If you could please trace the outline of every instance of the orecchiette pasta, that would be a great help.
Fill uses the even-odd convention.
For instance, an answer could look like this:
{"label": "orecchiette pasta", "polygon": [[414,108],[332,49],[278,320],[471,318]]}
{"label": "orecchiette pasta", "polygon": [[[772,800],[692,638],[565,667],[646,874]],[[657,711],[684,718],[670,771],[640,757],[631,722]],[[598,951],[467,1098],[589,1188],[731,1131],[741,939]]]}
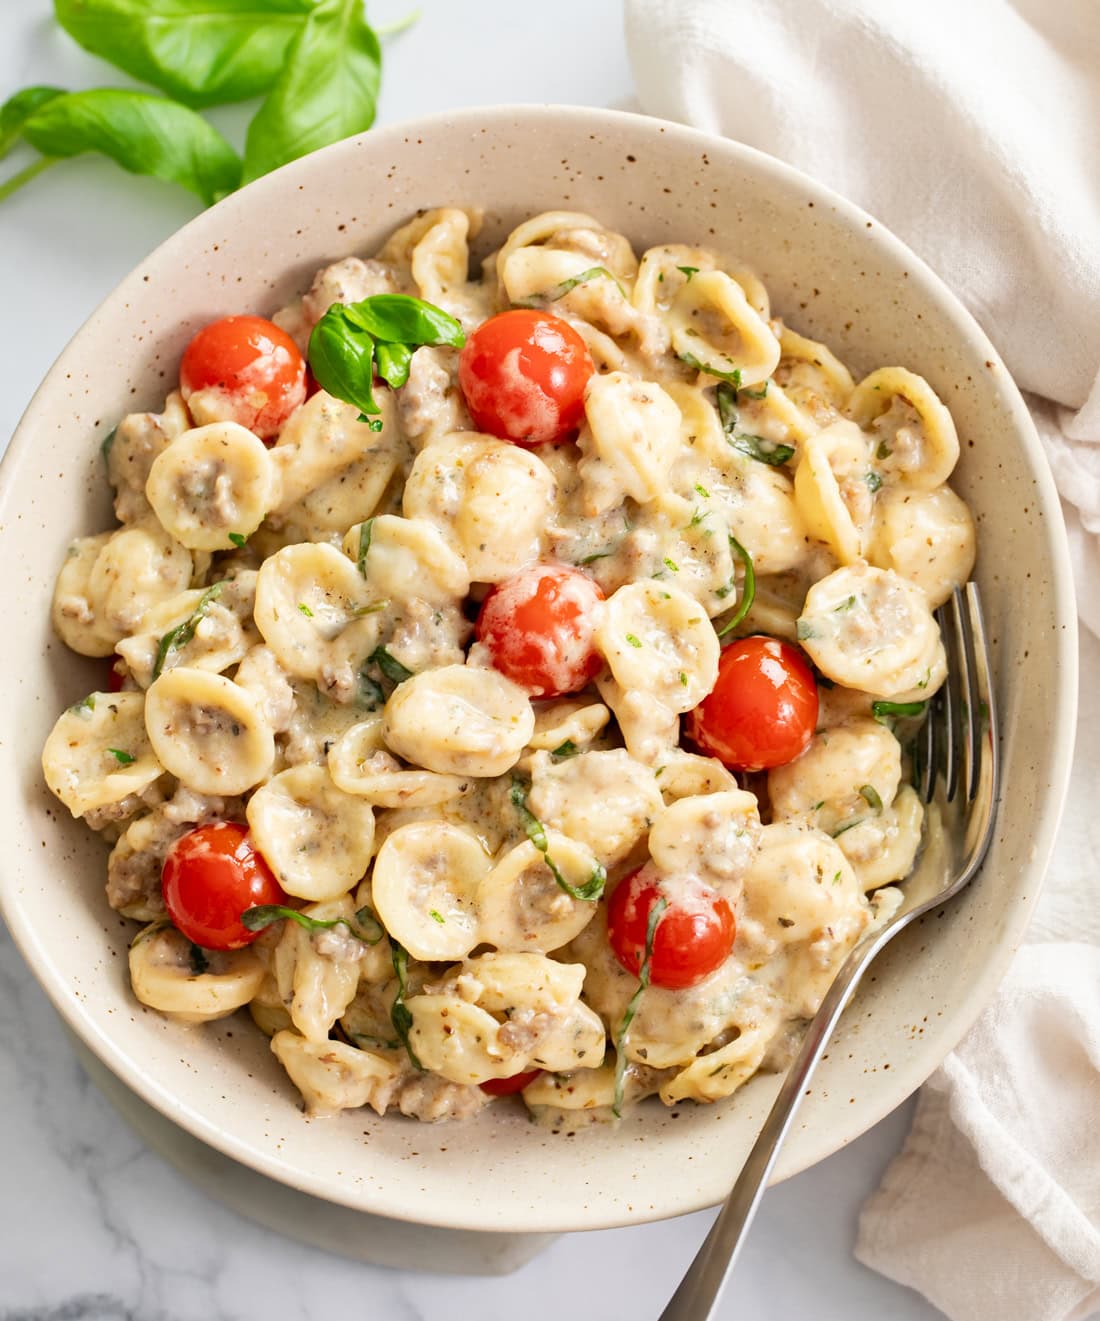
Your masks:
{"label": "orecchiette pasta", "polygon": [[[480,212],[445,206],[413,216],[372,256],[341,256],[274,317],[289,359],[336,303],[348,324],[398,310],[455,331],[372,342],[373,405],[316,390],[260,435],[235,421],[229,387],[169,393],[162,411],[125,416],[104,448],[119,527],[73,540],[57,578],[51,620],[60,639],[83,656],[108,658],[120,692],[95,692],[62,713],[42,750],[45,782],[71,813],[108,839],[107,903],[144,926],[128,952],[132,988],[141,1004],[186,1023],[219,1018],[246,1006],[312,1116],[365,1107],[431,1121],[466,1118],[515,1091],[539,1121],[555,1126],[610,1119],[649,1096],[671,1105],[727,1098],[758,1070],[781,1068],[850,949],[906,903],[905,880],[936,840],[936,816],[912,789],[909,743],[924,705],[946,678],[936,610],[974,567],[975,526],[965,502],[947,483],[960,452],[953,419],[927,380],[901,367],[883,366],[857,383],[829,347],[785,324],[760,279],[730,255],[697,243],[666,243],[636,254],[628,239],[587,214],[552,210],[522,221],[470,276]],[[768,739],[794,654],[806,692],[782,717],[803,727],[785,755],[742,754],[710,727],[740,720],[729,676],[749,653],[758,658],[748,742]],[[474,398],[483,345],[511,327],[515,346],[497,351],[496,417]],[[195,916],[181,874],[202,894],[217,872],[217,903]],[[259,427],[255,381],[240,417]]]}

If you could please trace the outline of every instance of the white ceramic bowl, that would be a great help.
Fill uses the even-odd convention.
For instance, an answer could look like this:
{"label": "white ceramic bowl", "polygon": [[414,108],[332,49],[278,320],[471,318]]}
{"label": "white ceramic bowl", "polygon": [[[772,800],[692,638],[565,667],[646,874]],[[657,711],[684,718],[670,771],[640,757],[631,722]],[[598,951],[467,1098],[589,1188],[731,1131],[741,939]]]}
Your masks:
{"label": "white ceramic bowl", "polygon": [[158,405],[175,380],[180,352],[197,327],[225,313],[274,310],[328,261],[372,248],[416,209],[449,203],[486,208],[486,246],[527,214],[558,207],[589,211],[642,247],[663,240],[700,241],[739,256],[765,280],[775,309],[804,332],[823,339],[857,371],[899,362],[925,375],[953,411],[963,443],[956,484],[977,514],[980,544],[977,574],[989,613],[1003,722],[1004,798],[995,842],[982,875],[964,897],[895,943],[872,973],[829,1052],[782,1158],[780,1175],[790,1175],[842,1147],[901,1102],[939,1063],[989,998],[1025,928],[1054,836],[1070,764],[1077,662],[1071,579],[1055,490],[1022,400],[988,340],[940,281],[877,222],[796,172],[755,151],[653,119],[577,108],[527,107],[468,111],[380,131],[337,145],[261,180],[197,218],[136,268],[74,338],[37,392],[3,466],[0,496],[0,617],[4,622],[5,729],[0,746],[3,911],[20,948],[60,1013],[97,1056],[141,1097],[199,1138],[253,1168],[324,1199],[399,1219],[470,1229],[535,1231],[597,1228],[688,1212],[721,1199],[777,1088],[776,1078],[757,1078],[728,1103],[708,1107],[644,1105],[615,1126],[554,1136],[499,1105],[467,1124],[435,1127],[354,1111],[336,1120],[308,1121],[265,1039],[245,1018],[192,1031],[142,1009],[128,991],[125,950],[131,926],[109,910],[103,895],[105,851],[46,792],[38,766],[41,744],[60,710],[101,683],[101,666],[73,656],[50,634],[47,604],[68,539],[110,525],[98,441],[125,411]]}

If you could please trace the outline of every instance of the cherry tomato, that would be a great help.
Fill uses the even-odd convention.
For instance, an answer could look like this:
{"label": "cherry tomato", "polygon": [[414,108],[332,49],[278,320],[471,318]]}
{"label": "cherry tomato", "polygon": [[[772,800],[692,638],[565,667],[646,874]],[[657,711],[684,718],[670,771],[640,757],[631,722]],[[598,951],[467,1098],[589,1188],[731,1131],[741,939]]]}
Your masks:
{"label": "cherry tomato", "polygon": [[806,749],[814,733],[818,712],[818,695],[812,670],[799,649],[783,641],[764,636],[751,636],[734,643],[722,650],[716,683],[710,694],[687,717],[687,734],[700,748],[735,770],[758,771],[782,765],[794,760]]}
{"label": "cherry tomato", "polygon": [[504,1096],[518,1093],[542,1073],[541,1069],[536,1069],[519,1073],[510,1077],[488,1080],[480,1084],[482,1090],[492,1096]]}
{"label": "cherry tomato", "polygon": [[256,939],[259,933],[250,931],[240,921],[241,914],[252,905],[284,904],[288,900],[262,856],[253,849],[245,825],[221,822],[196,828],[176,841],[167,854],[162,873],[162,892],[171,921],[189,940],[207,949],[225,950],[241,948]]}
{"label": "cherry tomato", "polygon": [[694,877],[661,877],[650,864],[624,877],[613,892],[608,904],[608,939],[617,960],[629,972],[638,977],[643,963],[650,911],[661,897],[668,905],[656,922],[650,965],[650,978],[653,985],[673,989],[692,987],[715,971],[730,956],[736,932],[735,918],[727,901],[709,886]]}
{"label": "cherry tomato", "polygon": [[274,323],[252,315],[237,315],[212,322],[197,333],[184,351],[180,372],[180,387],[186,403],[201,391],[195,410],[197,422],[235,421],[266,440],[274,437],[306,396],[305,361],[293,340]]}
{"label": "cherry tomato", "polygon": [[518,308],[489,318],[470,335],[459,357],[459,382],[476,428],[491,435],[525,445],[561,442],[572,438],[584,419],[584,390],[595,369],[583,339],[567,322],[548,313]]}
{"label": "cherry tomato", "polygon": [[580,570],[560,565],[541,564],[527,568],[495,587],[486,595],[475,625],[476,636],[488,650],[493,666],[535,697],[555,697],[583,689],[601,668],[602,660],[592,641],[605,596],[597,584]]}
{"label": "cherry tomato", "polygon": [[112,657],[107,673],[106,691],[113,693],[121,691],[124,681],[124,672],[118,667],[124,664],[117,654]]}

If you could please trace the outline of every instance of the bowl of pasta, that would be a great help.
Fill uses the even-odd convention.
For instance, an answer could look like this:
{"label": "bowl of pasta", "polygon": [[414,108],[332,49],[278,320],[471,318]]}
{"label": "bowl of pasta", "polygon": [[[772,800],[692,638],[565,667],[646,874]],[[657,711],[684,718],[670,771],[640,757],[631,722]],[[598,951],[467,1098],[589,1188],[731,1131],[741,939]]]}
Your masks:
{"label": "bowl of pasta", "polygon": [[1003,724],[1004,808],[983,874],[959,901],[897,940],[847,1016],[780,1165],[786,1176],[837,1150],[902,1101],[938,1065],[989,997],[1025,927],[1056,827],[1069,765],[1075,656],[1070,574],[1055,492],[1021,398],[983,333],[935,276],[877,222],[796,172],[752,150],[653,119],[574,107],[473,110],[354,138],[263,178],[198,218],[139,265],[74,338],[33,400],[2,468],[4,598],[9,637],[3,913],[30,966],[77,1037],[136,1095],[208,1145],[303,1192],[364,1212],[452,1228],[533,1232],[603,1227],[688,1212],[723,1197],[809,1018],[847,952],[903,903],[928,830],[906,747],[945,671],[934,608],[973,573],[987,605]]}

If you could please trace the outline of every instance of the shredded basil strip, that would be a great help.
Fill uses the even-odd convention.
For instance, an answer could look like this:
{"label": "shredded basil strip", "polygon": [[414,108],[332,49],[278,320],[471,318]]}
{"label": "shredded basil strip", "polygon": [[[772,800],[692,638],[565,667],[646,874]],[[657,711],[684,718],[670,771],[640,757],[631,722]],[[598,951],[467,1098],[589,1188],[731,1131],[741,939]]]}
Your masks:
{"label": "shredded basil strip", "polygon": [[689,282],[694,274],[698,273],[700,268],[686,265],[684,266],[677,266],[676,269],[685,276],[685,282]]}
{"label": "shredded basil strip", "polygon": [[566,739],[556,748],[552,750],[551,756],[558,759],[564,759],[572,757],[579,754],[580,750],[572,740]]}
{"label": "shredded basil strip", "polygon": [[918,701],[902,703],[881,700],[877,700],[872,703],[872,713],[875,719],[881,721],[890,717],[905,718],[919,717],[924,714],[927,706],[927,701]]}
{"label": "shredded basil strip", "polygon": [[859,817],[846,821],[836,828],[831,833],[831,838],[835,839],[847,831],[863,823],[867,819],[863,817]]}
{"label": "shredded basil strip", "polygon": [[364,706],[369,710],[374,710],[385,703],[385,694],[383,689],[368,673],[369,662],[361,668],[359,675],[359,687],[358,704]]}
{"label": "shredded basil strip", "polygon": [[637,1012],[644,990],[650,985],[652,956],[657,926],[668,905],[668,900],[661,895],[653,905],[648,914],[644,954],[639,971],[639,985],[630,1000],[624,1013],[616,1039],[616,1063],[614,1097],[612,1111],[616,1118],[620,1118],[623,1104],[627,1063],[625,1055],[625,1043],[628,1030]]}
{"label": "shredded basil strip", "polygon": [[107,748],[108,753],[115,757],[119,764],[124,766],[132,763],[136,760],[133,755],[125,751],[113,748]]}
{"label": "shredded basil strip", "polygon": [[407,992],[407,951],[395,941],[392,944],[392,963],[398,983],[398,989],[391,1011],[391,1021],[397,1034],[407,1053],[410,1061],[417,1070],[424,1071],[424,1067],[419,1060],[409,1041],[409,1035],[414,1022],[412,1015],[405,1003]]}
{"label": "shredded basil strip", "polygon": [[181,624],[161,637],[151,675],[154,680],[159,677],[171,652],[182,649],[193,639],[197,628],[223,590],[226,584],[222,581],[213,584],[203,593],[190,617]]}
{"label": "shredded basil strip", "polygon": [[379,646],[369,655],[368,662],[376,665],[384,677],[396,685],[401,683],[413,677],[413,672],[406,667],[399,661],[383,646]]}
{"label": "shredded basil strip", "polygon": [[244,535],[234,532],[229,532],[228,537],[229,541],[238,549],[242,548],[246,545],[247,539]]}
{"label": "shredded basil strip", "polygon": [[734,614],[717,633],[718,638],[722,638],[742,621],[751,607],[755,597],[755,572],[752,558],[745,548],[730,533],[729,542],[732,550],[740,559],[744,567],[744,582],[740,604]]}
{"label": "shredded basil strip", "polygon": [[117,426],[109,431],[102,442],[100,448],[101,455],[105,463],[109,462],[109,456],[117,434]]}
{"label": "shredded basil strip", "polygon": [[766,380],[759,389],[753,389],[746,387],[740,387],[739,393],[743,394],[748,398],[755,400],[762,400],[767,397],[770,381]]}
{"label": "shredded basil strip", "polygon": [[880,814],[883,810],[883,803],[881,797],[873,785],[869,784],[865,784],[859,790],[860,794],[871,808]]}
{"label": "shredded basil strip", "polygon": [[616,553],[618,547],[613,547],[589,555],[578,561],[578,564],[585,566],[593,563],[603,558],[609,557]]}
{"label": "shredded basil strip", "polygon": [[692,369],[717,378],[721,381],[733,387],[735,392],[740,388],[741,372],[737,367],[727,372],[712,366],[703,364],[700,360],[690,353],[682,351],[677,353],[678,358]]}
{"label": "shredded basil strip", "polygon": [[510,793],[510,799],[518,813],[526,834],[541,854],[555,881],[562,890],[576,900],[595,902],[601,897],[606,883],[606,870],[598,860],[590,877],[582,886],[574,886],[568,882],[548,852],[548,840],[545,828],[542,823],[529,809],[526,802],[527,791],[521,781],[514,779]]}
{"label": "shredded basil strip", "polygon": [[[251,907],[243,912],[240,919],[243,926],[250,931],[261,931],[278,921],[286,919],[296,922],[302,928],[310,932],[331,929],[339,925],[346,926],[351,935],[368,945],[376,945],[386,933],[369,905],[360,908],[351,920],[342,917],[329,920],[313,918],[295,909],[281,905],[260,905]],[[363,934],[364,929],[371,934]]]}
{"label": "shredded basil strip", "polygon": [[546,290],[527,299],[521,300],[515,303],[516,307],[537,309],[558,301],[578,286],[597,278],[610,278],[625,299],[625,291],[611,272],[603,266],[594,266],[566,279]]}
{"label": "shredded basil strip", "polygon": [[195,943],[191,941],[189,951],[189,960],[193,976],[201,976],[209,970],[209,961],[204,950]]}
{"label": "shredded basil strip", "polygon": [[[720,421],[728,443],[735,449],[756,460],[772,466],[783,466],[796,452],[793,446],[769,443],[759,436],[737,431],[739,419],[736,401],[739,385],[732,388],[722,383],[717,390],[717,401]],[[760,399],[764,395],[745,390],[747,396]]]}
{"label": "shredded basil strip", "polygon": [[370,518],[360,525],[357,561],[357,568],[362,576],[366,578],[366,562],[371,543],[374,519]]}

